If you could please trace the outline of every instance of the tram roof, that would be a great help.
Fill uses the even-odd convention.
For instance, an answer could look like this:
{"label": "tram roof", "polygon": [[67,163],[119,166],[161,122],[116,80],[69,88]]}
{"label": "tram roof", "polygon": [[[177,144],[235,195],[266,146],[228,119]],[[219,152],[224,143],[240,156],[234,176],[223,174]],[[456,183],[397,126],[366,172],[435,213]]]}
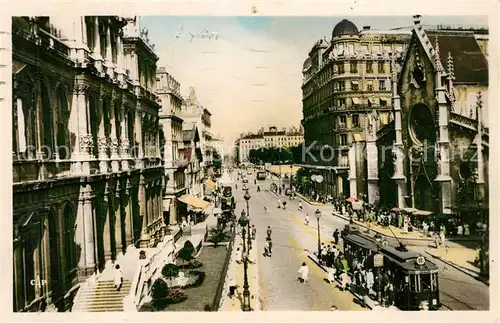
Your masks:
{"label": "tram roof", "polygon": [[422,266],[418,266],[416,262],[420,254],[414,251],[410,250],[405,251],[401,251],[392,246],[382,246],[381,249],[384,256],[390,258],[394,261],[398,263],[404,269],[414,273],[429,271],[433,272],[438,270],[438,267],[432,262],[425,257],[424,258],[426,263]]}
{"label": "tram roof", "polygon": [[365,248],[367,248],[373,250],[377,250],[377,245],[375,241],[365,236],[357,234],[350,234],[345,237],[345,238]]}

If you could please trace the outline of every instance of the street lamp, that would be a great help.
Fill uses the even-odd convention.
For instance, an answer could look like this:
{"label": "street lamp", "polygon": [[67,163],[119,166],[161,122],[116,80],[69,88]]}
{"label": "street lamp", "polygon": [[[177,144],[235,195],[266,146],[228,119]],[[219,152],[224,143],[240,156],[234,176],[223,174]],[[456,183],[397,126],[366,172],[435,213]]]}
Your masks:
{"label": "street lamp", "polygon": [[281,161],[280,159],[278,163],[279,167],[279,189],[283,188],[281,186]]}
{"label": "street lamp", "polygon": [[[244,196],[244,198],[246,201],[247,213],[248,217],[250,217],[249,208],[249,201],[251,197],[248,190],[247,190]],[[252,246],[251,241],[250,221],[249,222],[248,220],[248,250],[251,250]]]}
{"label": "street lamp", "polygon": [[[243,248],[243,254],[244,274],[243,297],[243,311],[251,311],[250,304],[250,295],[248,281],[248,273],[247,275],[248,267],[248,256],[247,251],[245,245],[245,238],[246,232],[245,227],[248,225],[249,221],[246,215],[244,210],[242,210],[240,219],[237,221],[242,228]],[[249,234],[250,236],[250,231]]]}
{"label": "street lamp", "polygon": [[292,170],[293,172],[293,166],[294,165],[290,164],[290,191],[292,191],[292,179],[293,175],[291,174],[293,174]]}
{"label": "street lamp", "polygon": [[318,208],[315,212],[315,215],[317,219],[318,239],[318,261],[321,262],[321,252],[320,235],[320,221],[319,221],[321,217],[321,212]]}

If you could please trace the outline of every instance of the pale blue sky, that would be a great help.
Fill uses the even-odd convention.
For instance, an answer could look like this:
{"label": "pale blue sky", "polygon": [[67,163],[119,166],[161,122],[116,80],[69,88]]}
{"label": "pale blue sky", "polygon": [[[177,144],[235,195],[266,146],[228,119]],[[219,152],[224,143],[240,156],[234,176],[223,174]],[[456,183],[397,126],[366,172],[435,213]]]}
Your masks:
{"label": "pale blue sky", "polygon": [[[146,16],[141,18],[141,27],[146,27],[149,31],[149,37],[160,57],[159,66],[164,66],[181,84],[181,93],[186,94],[191,86],[195,87],[202,104],[212,112],[212,131],[221,134],[229,146],[240,132],[254,131],[261,126],[275,125],[280,126],[299,125],[302,117],[301,90],[302,75],[301,69],[308,52],[316,40],[325,37],[329,40],[334,26],[344,18],[352,21],[359,29],[368,24],[373,29],[387,29],[399,27],[412,27],[413,21],[411,16],[398,17],[394,16],[290,17],[218,17],[196,16]],[[422,25],[460,25],[487,26],[487,16],[422,16]],[[218,34],[218,39],[191,38],[190,33],[195,34],[205,31]]]}

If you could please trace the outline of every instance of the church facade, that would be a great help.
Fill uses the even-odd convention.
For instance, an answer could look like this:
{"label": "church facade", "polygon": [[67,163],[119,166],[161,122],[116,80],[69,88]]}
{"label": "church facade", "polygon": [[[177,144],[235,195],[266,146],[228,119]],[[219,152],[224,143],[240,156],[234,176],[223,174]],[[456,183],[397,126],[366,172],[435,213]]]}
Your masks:
{"label": "church facade", "polygon": [[487,31],[425,30],[420,23],[420,16],[415,16],[413,32],[406,55],[392,58],[392,82],[393,120],[387,125],[378,127],[375,121],[376,159],[378,165],[373,173],[379,184],[377,193],[380,197],[379,204],[389,207],[409,207],[441,214],[451,214],[475,206],[476,210],[486,210],[488,202],[488,161],[489,157],[488,104],[488,55],[484,41],[487,37]]}

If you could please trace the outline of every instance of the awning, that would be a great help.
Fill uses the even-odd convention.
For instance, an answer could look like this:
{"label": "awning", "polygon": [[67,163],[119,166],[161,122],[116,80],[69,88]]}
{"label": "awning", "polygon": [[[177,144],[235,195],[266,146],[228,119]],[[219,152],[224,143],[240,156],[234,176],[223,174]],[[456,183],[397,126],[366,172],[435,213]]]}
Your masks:
{"label": "awning", "polygon": [[207,179],[205,182],[208,188],[212,191],[214,191],[216,187],[216,185],[211,179]]}
{"label": "awning", "polygon": [[171,203],[171,199],[164,199],[163,202],[163,212],[169,212]]}
{"label": "awning", "polygon": [[429,216],[433,214],[434,213],[430,211],[420,210],[416,210],[416,213],[415,211],[414,215],[425,216]]}
{"label": "awning", "polygon": [[178,200],[196,209],[204,210],[205,209],[211,204],[192,195],[188,194],[187,194],[178,198]]}
{"label": "awning", "polygon": [[348,198],[345,200],[352,203],[357,201],[356,197],[354,196],[352,196]]}
{"label": "awning", "polygon": [[353,140],[356,142],[362,141],[362,137],[361,134],[357,133],[354,133],[353,136]]}
{"label": "awning", "polygon": [[353,105],[354,104],[360,104],[360,102],[359,98],[352,98]]}

